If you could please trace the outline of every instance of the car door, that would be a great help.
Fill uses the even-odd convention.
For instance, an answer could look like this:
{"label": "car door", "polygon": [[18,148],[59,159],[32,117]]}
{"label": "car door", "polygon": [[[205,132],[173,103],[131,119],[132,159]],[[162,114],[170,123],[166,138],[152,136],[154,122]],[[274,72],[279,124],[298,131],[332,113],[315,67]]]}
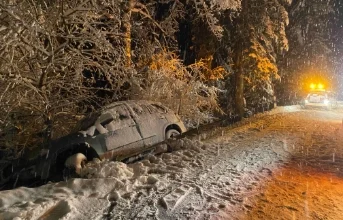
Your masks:
{"label": "car door", "polygon": [[167,123],[167,120],[165,114],[161,108],[161,112],[160,112],[155,108],[149,104],[148,103],[146,104],[131,104],[130,106],[135,114],[135,119],[139,128],[140,133],[143,138],[144,143],[147,147],[163,141],[164,139],[164,129]]}
{"label": "car door", "polygon": [[120,105],[112,108],[103,112],[104,113],[100,116],[95,124],[96,132],[104,135],[104,144],[106,147],[107,151],[111,151],[113,153],[107,154],[106,158],[121,156],[130,155],[135,153],[145,146],[141,136],[137,128],[136,124],[126,106],[124,105]]}

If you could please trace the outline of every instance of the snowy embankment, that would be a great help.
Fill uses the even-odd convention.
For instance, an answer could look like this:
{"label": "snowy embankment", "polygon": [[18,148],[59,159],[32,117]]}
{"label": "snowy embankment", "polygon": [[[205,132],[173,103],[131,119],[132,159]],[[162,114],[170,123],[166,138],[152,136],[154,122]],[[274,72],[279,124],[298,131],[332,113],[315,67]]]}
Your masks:
{"label": "snowy embankment", "polygon": [[[164,219],[176,217],[183,218],[198,215],[203,218],[219,211],[239,204],[248,196],[254,194],[253,189],[258,186],[260,180],[269,176],[271,171],[266,167],[274,162],[269,160],[274,151],[266,149],[262,152],[257,149],[250,151],[243,151],[235,156],[228,154],[223,148],[230,147],[232,151],[238,146],[232,143],[229,138],[224,140],[222,144],[204,144],[203,142],[186,139],[174,143],[176,152],[170,153],[165,153],[159,156],[149,156],[145,160],[132,164],[127,165],[119,162],[101,161],[95,161],[87,166],[83,173],[87,179],[72,179],[66,182],[50,184],[32,189],[23,187],[13,190],[0,192],[1,218],[6,219],[56,219],[60,218],[67,219],[100,219],[108,217],[112,219],[122,218],[126,219],[133,218],[157,218]],[[255,164],[257,154],[260,161]],[[250,164],[243,161],[252,159]],[[183,209],[187,206],[187,212]],[[241,197],[242,192],[245,196]]]}
{"label": "snowy embankment", "polygon": [[151,155],[141,161],[131,164],[97,160],[88,164],[82,172],[84,179],[71,179],[65,182],[47,184],[37,188],[28,188],[22,187],[12,190],[0,192],[0,219],[151,219],[241,219],[254,205],[253,198],[260,194],[265,184],[279,168],[286,164],[294,152],[302,151],[297,143],[303,138],[303,134],[298,135],[292,131],[294,122],[288,120],[289,115],[297,120],[297,114],[298,109],[290,107],[283,107],[266,114],[244,121],[237,128],[227,127],[220,127],[203,133],[190,139],[185,138],[172,143],[173,153],[163,153],[157,156]]}

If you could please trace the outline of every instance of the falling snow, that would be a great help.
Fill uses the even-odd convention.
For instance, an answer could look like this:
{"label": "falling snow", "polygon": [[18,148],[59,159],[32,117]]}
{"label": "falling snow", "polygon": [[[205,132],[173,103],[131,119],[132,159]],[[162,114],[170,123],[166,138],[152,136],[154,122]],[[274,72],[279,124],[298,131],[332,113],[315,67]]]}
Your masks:
{"label": "falling snow", "polygon": [[82,170],[83,179],[79,178],[57,183],[50,183],[37,188],[28,188],[22,187],[12,190],[0,192],[0,219],[157,219],[339,219],[343,213],[343,182],[342,178],[343,150],[343,129],[342,125],[343,111],[302,110],[296,107],[279,107],[271,112],[259,115],[241,122],[233,126],[225,126],[202,130],[199,135],[181,139],[170,144],[174,152],[148,156],[144,159],[131,164],[126,164],[119,162],[94,160]]}

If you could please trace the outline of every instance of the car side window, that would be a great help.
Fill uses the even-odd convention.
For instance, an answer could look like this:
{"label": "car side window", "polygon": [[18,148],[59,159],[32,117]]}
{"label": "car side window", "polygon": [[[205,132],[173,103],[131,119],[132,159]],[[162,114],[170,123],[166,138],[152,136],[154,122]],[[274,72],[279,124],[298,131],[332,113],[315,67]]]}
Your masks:
{"label": "car side window", "polygon": [[145,105],[132,105],[132,108],[136,115],[140,116],[141,115],[145,115],[150,114],[152,113],[150,109]]}
{"label": "car side window", "polygon": [[109,131],[114,131],[122,128],[131,126],[135,124],[135,123],[131,117],[131,116],[128,110],[125,106],[117,106],[109,110],[110,114],[113,116],[113,120],[109,121],[106,125],[103,126]]}
{"label": "car side window", "polygon": [[114,120],[112,114],[111,114],[107,112],[102,114],[101,114],[98,119],[95,123],[95,125],[94,125],[96,129],[94,133],[94,135],[103,134],[108,132],[108,129],[105,127]]}
{"label": "car side window", "polygon": [[138,116],[144,114],[144,111],[142,107],[138,105],[134,105],[136,104],[132,105],[131,104],[132,109],[134,112],[134,113],[138,115]]}
{"label": "car side window", "polygon": [[156,111],[160,113],[167,113],[167,109],[157,104],[151,104],[150,106]]}
{"label": "car side window", "polygon": [[93,126],[96,121],[100,115],[100,113],[96,112],[91,114],[86,117],[85,117],[79,122],[78,123],[75,128],[76,131],[85,130],[89,129],[92,125]]}
{"label": "car side window", "polygon": [[75,129],[79,132],[86,136],[86,135],[91,136],[99,134],[99,132],[96,128],[96,123],[101,115],[99,112],[95,112],[97,113],[93,113],[87,117],[83,118],[78,124]]}
{"label": "car side window", "polygon": [[87,118],[83,120],[80,127],[84,129],[79,130],[82,134],[91,136],[95,135],[104,134],[108,132],[109,131],[114,131],[121,128],[130,126],[135,125],[135,123],[131,117],[131,116],[128,110],[124,105],[119,105],[121,106],[116,106],[107,110],[101,114],[92,115],[92,117]]}
{"label": "car side window", "polygon": [[158,113],[158,110],[152,106],[150,105],[145,105],[146,108],[150,114],[153,114]]}

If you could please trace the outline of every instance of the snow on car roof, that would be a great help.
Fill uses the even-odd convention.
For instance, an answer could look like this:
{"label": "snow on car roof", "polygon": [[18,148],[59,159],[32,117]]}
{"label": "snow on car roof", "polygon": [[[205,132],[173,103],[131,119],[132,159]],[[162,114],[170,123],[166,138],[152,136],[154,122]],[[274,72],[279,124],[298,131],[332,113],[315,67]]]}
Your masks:
{"label": "snow on car roof", "polygon": [[170,111],[170,110],[159,102],[150,101],[146,100],[129,100],[125,101],[118,101],[105,106],[87,115],[80,120],[74,129],[74,131],[84,130],[95,124],[96,121],[100,115],[104,113],[117,106],[124,105],[126,104],[130,106],[135,104],[140,105],[155,105],[162,108],[166,111]]}
{"label": "snow on car roof", "polygon": [[126,104],[130,105],[131,104],[136,104],[140,105],[144,104],[147,105],[151,104],[155,104],[159,106],[163,106],[165,108],[167,108],[160,103],[160,102],[151,101],[147,100],[128,100],[126,101],[118,101],[111,104],[107,105],[100,109],[103,111],[114,107],[119,105]]}

